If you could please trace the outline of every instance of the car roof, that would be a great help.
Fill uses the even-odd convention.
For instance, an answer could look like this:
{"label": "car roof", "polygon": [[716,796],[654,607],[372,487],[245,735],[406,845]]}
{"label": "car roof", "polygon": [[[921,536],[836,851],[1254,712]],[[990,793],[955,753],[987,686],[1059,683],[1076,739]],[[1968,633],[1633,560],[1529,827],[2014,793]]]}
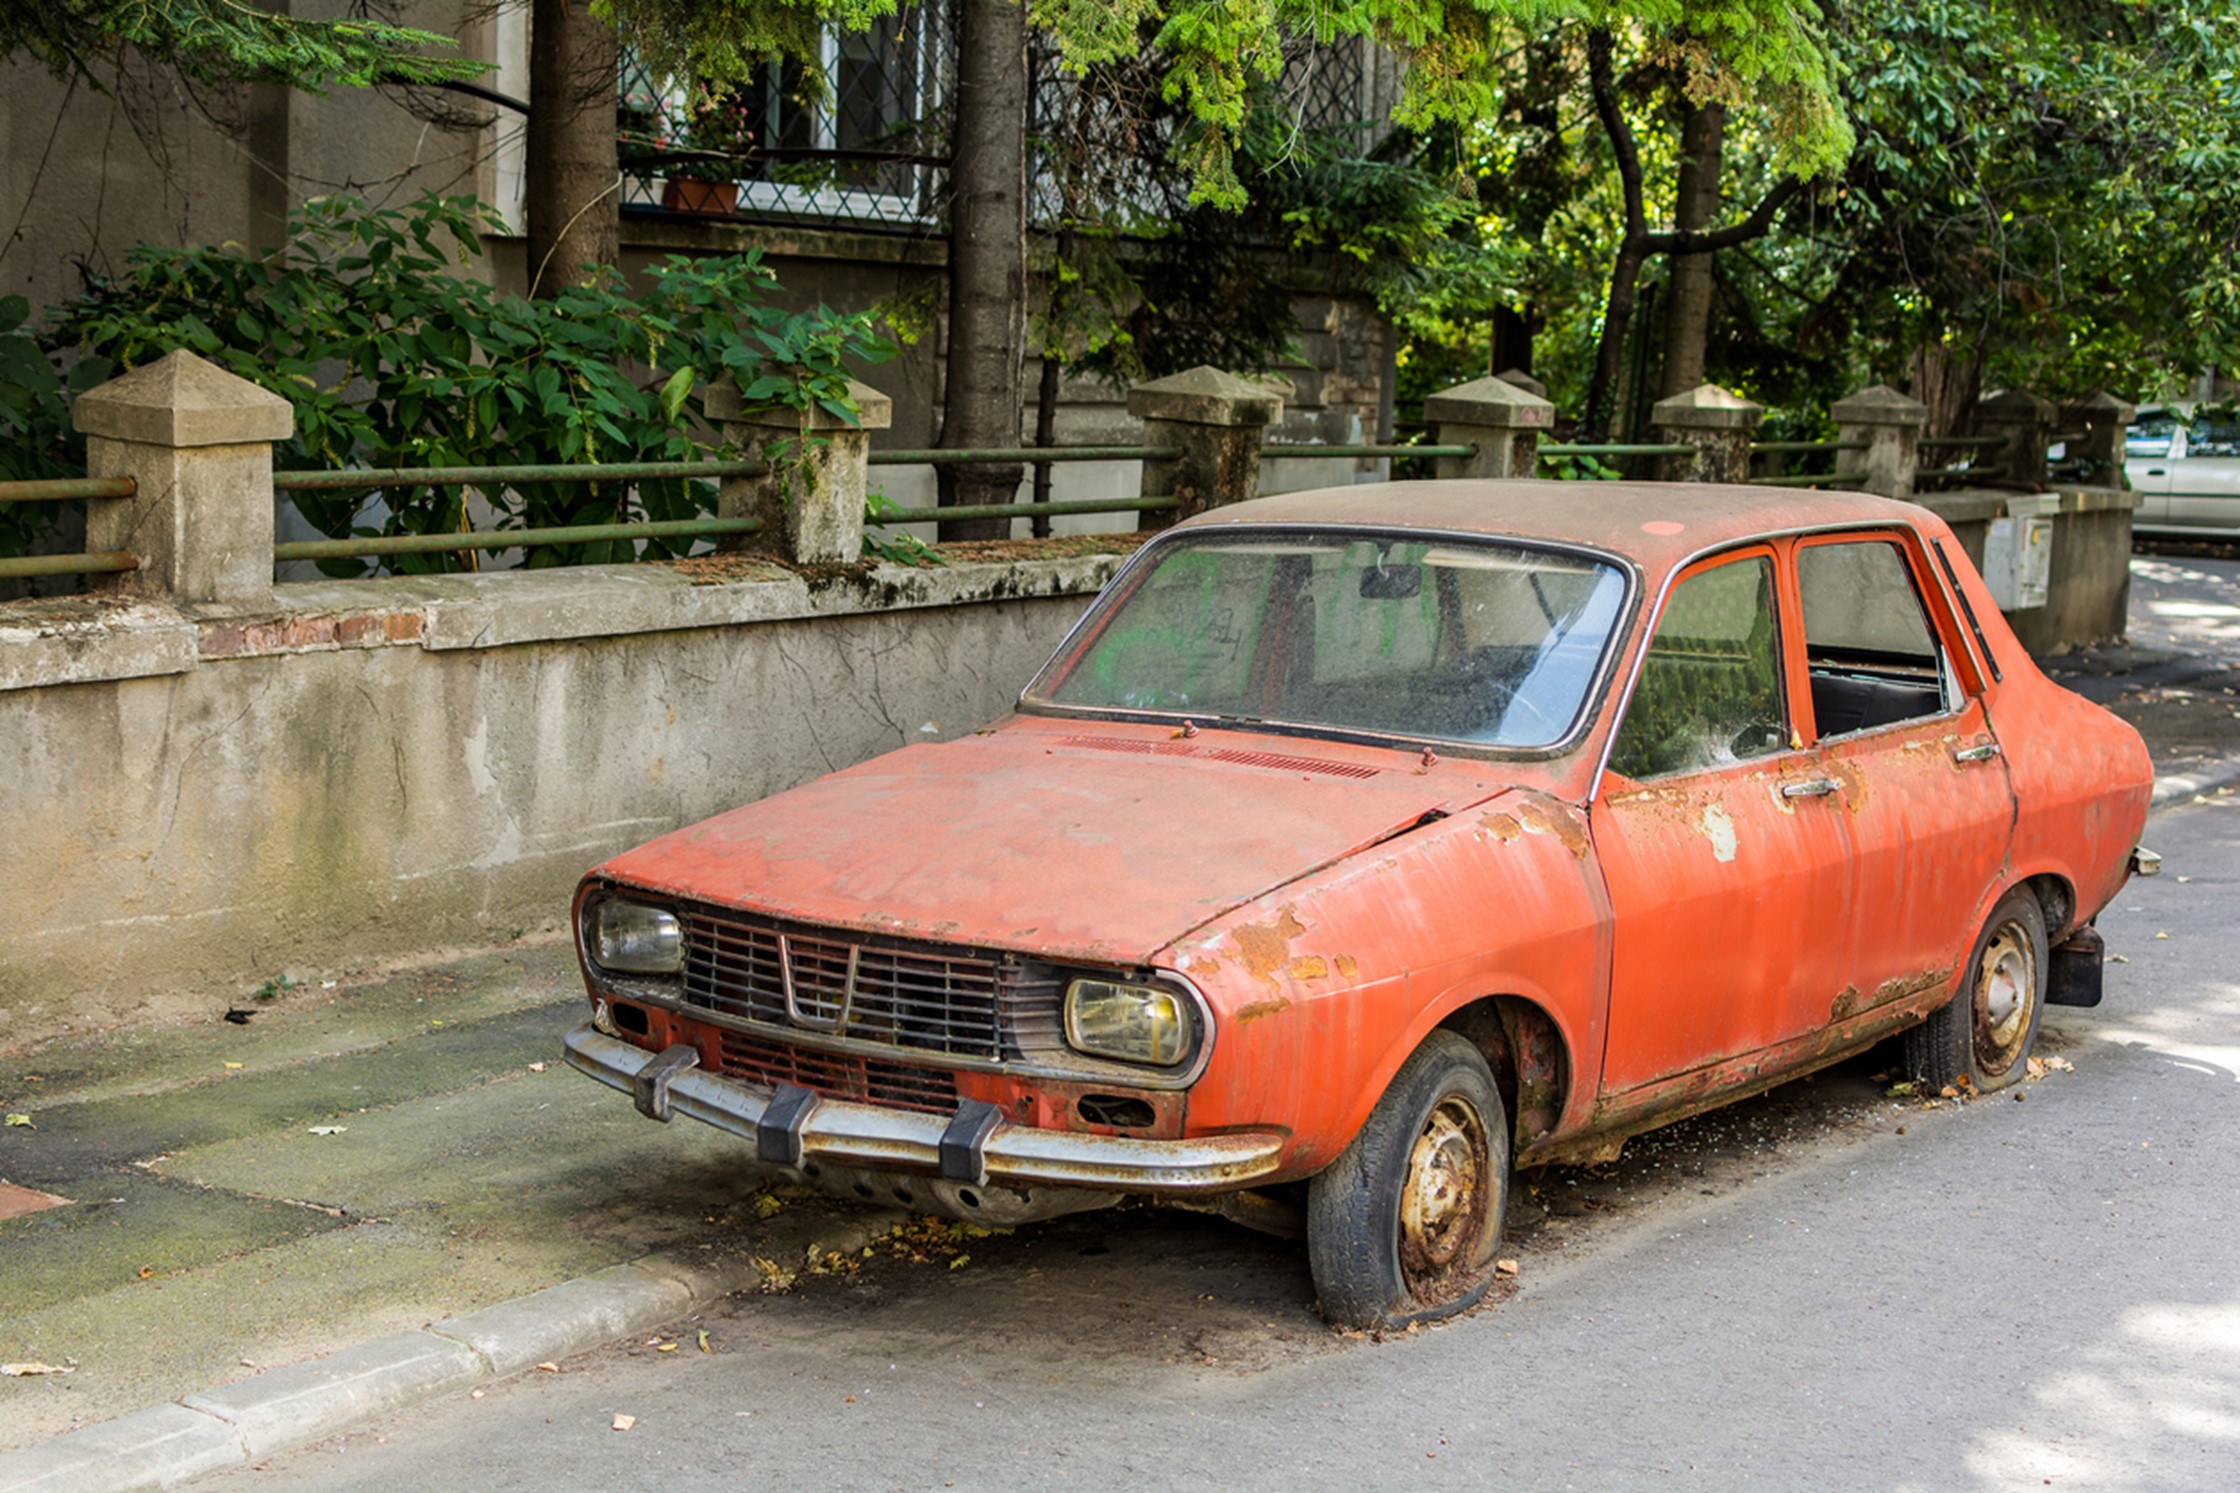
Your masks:
{"label": "car roof", "polygon": [[1917,526],[1925,511],[1913,504],[1860,493],[1721,484],[1585,481],[1446,479],[1353,485],[1280,494],[1209,510],[1176,527],[1196,530],[1263,524],[1459,532],[1592,547],[1630,556],[1651,570],[1669,567],[1710,549],[1765,535],[1848,526]]}

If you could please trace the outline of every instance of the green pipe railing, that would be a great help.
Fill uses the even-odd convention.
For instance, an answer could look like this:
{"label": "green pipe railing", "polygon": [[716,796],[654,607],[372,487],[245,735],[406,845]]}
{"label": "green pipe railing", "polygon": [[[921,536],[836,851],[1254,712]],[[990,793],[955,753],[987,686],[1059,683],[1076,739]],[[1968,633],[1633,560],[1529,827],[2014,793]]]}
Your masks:
{"label": "green pipe railing", "polygon": [[1541,458],[1583,456],[1647,456],[1691,454],[1698,448],[1685,444],[1569,443],[1539,445],[1538,453]]}
{"label": "green pipe railing", "polygon": [[1869,449],[1870,443],[1865,437],[1847,440],[1787,441],[1752,442],[1750,449],[1754,453],[1800,453],[1862,451]]}
{"label": "green pipe railing", "polygon": [[761,476],[768,468],[760,461],[711,461],[695,460],[634,463],[541,464],[402,468],[372,468],[274,472],[273,487],[279,491],[332,491],[398,486],[449,486],[644,480],[671,478],[719,478]]}
{"label": "green pipe railing", "polygon": [[137,558],[125,550],[93,553],[0,558],[0,578],[21,578],[62,575],[84,575],[128,572],[140,568]]}
{"label": "green pipe railing", "polygon": [[1984,466],[1963,466],[1918,469],[1915,475],[1917,481],[1966,477],[1988,480],[2006,477],[2007,469],[2004,465]]}
{"label": "green pipe railing", "polygon": [[87,477],[19,480],[0,482],[0,502],[33,502],[81,499],[124,499],[136,496],[136,482],[130,477],[94,478]]}
{"label": "green pipe railing", "polygon": [[866,527],[887,527],[920,523],[1092,514],[1162,512],[1178,510],[1180,501],[1173,497],[1149,497],[1132,499],[1094,500],[959,506],[933,509],[899,509],[865,517]]}
{"label": "green pipe railing", "polygon": [[468,530],[455,533],[387,535],[279,543],[273,548],[276,562],[478,550],[491,550],[612,541],[688,537],[712,537],[759,532],[763,523],[755,518],[705,518],[701,519],[497,530]]}
{"label": "green pipe railing", "polygon": [[1422,445],[1390,444],[1326,445],[1306,443],[1267,443],[1261,449],[1262,458],[1305,458],[1400,459],[1416,457],[1443,458],[1467,458],[1475,454],[1478,448],[1474,444]]}
{"label": "green pipe railing", "polygon": [[1856,484],[1864,480],[1864,474],[1812,474],[1808,475],[1761,476],[1748,479],[1750,485],[1757,485],[1804,488],[1840,486]]}
{"label": "green pipe railing", "polygon": [[1918,447],[1925,449],[1994,449],[2007,445],[2007,438],[1998,436],[1956,436],[1954,437],[1924,438],[1917,443]]}

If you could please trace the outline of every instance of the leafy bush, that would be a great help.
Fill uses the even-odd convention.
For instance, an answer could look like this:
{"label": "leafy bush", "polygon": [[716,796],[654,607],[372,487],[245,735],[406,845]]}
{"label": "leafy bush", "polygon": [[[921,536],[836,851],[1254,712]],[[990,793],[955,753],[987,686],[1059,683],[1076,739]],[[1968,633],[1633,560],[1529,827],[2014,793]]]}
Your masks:
{"label": "leafy bush", "polygon": [[[69,401],[73,396],[106,380],[112,368],[104,358],[81,358],[65,378],[27,329],[29,305],[22,297],[0,297],[0,480],[15,481],[84,476],[84,442],[70,424]],[[0,503],[0,555],[26,554],[37,539],[55,529],[63,505],[44,502],[27,504]]]}
{"label": "leafy bush", "polygon": [[[824,408],[851,420],[846,364],[891,356],[864,313],[786,313],[761,302],[775,282],[758,253],[699,261],[671,255],[634,294],[616,274],[539,302],[508,295],[465,275],[495,217],[473,199],[428,197],[402,210],[373,209],[342,196],[313,200],[292,215],[286,244],[264,255],[234,245],[136,248],[125,273],[58,309],[49,344],[76,343],[86,359],[128,369],[181,346],[292,401],[297,433],[275,452],[280,469],[688,461],[711,453],[702,399],[711,381],[733,375],[750,407]],[[490,484],[473,488],[506,528],[692,518],[713,510],[713,483],[672,477],[664,480]],[[394,486],[374,492],[296,494],[297,508],[329,537],[456,532],[469,527],[468,488]],[[532,549],[531,566],[635,559],[630,541]],[[414,572],[458,568],[460,554],[394,557],[396,570]],[[638,541],[648,558],[684,553],[691,541]],[[366,561],[323,562],[329,574],[364,574]]]}

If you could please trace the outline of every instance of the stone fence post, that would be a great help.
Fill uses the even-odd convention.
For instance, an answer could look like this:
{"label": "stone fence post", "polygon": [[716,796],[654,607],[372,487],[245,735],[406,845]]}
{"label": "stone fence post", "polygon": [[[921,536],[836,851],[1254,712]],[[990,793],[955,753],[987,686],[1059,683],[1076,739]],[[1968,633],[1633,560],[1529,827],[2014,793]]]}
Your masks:
{"label": "stone fence post", "polygon": [[2136,405],[2100,389],[2074,405],[2066,413],[2083,424],[2086,438],[2068,453],[2084,462],[2081,479],[2085,485],[2127,490],[2125,432],[2136,412]]}
{"label": "stone fence post", "polygon": [[1143,513],[1139,519],[1139,530],[1158,529],[1211,508],[1251,499],[1258,494],[1262,445],[1267,427],[1281,417],[1284,399],[1274,386],[1248,381],[1205,365],[1164,378],[1134,385],[1128,392],[1128,410],[1144,422],[1144,445],[1180,448],[1179,457],[1143,463],[1143,496],[1177,498],[1181,506],[1172,513]]}
{"label": "stone fence post", "polygon": [[1877,384],[1837,401],[1832,409],[1839,441],[1867,441],[1865,450],[1844,450],[1837,452],[1836,475],[1861,479],[1860,490],[1891,498],[1911,499],[1918,465],[1918,444],[1927,422],[1927,407],[1888,386]]}
{"label": "stone fence post", "polygon": [[1974,410],[1974,426],[1981,435],[2002,437],[2003,447],[1981,453],[1986,463],[2004,466],[2004,481],[2038,489],[2044,488],[2048,480],[2046,452],[2056,408],[2048,401],[2024,390],[1999,390],[1979,398]]}
{"label": "stone fence post", "polygon": [[290,402],[180,349],[78,396],[72,413],[76,430],[87,436],[88,476],[133,478],[134,498],[90,500],[86,519],[88,551],[126,550],[139,560],[139,569],[99,580],[105,588],[170,599],[173,603],[246,611],[270,607],[273,597],[275,516],[271,446],[293,434],[293,414]]}
{"label": "stone fence post", "polygon": [[728,440],[750,459],[761,459],[771,469],[760,477],[724,479],[719,488],[718,517],[759,517],[763,526],[757,534],[727,538],[721,547],[759,549],[794,563],[856,565],[862,560],[870,433],[891,426],[891,398],[853,379],[847,390],[858,411],[858,424],[850,425],[817,405],[805,413],[786,409],[743,410],[736,384],[726,379],[710,387],[706,411]]}
{"label": "stone fence post", "polygon": [[1751,437],[1765,415],[1764,407],[1716,385],[1706,384],[1659,401],[1652,407],[1652,424],[1660,444],[1684,444],[1693,448],[1688,455],[1658,457],[1657,480],[1744,484],[1748,479]]}
{"label": "stone fence post", "polygon": [[1432,443],[1474,445],[1475,453],[1466,457],[1438,457],[1434,465],[1438,478],[1531,478],[1537,474],[1537,449],[1541,433],[1553,425],[1553,403],[1527,390],[1505,374],[1478,379],[1434,393],[1425,399],[1425,419],[1432,427]]}
{"label": "stone fence post", "polygon": [[1542,398],[1548,397],[1548,386],[1526,370],[1511,368],[1492,376]]}

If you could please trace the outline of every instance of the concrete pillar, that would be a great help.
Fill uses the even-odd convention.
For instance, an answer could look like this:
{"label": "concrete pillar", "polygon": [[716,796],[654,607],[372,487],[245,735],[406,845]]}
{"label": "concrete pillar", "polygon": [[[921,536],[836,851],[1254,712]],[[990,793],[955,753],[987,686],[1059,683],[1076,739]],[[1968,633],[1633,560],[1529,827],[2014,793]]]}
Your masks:
{"label": "concrete pillar", "polygon": [[78,396],[73,409],[75,428],[87,437],[89,477],[132,477],[137,496],[88,502],[87,550],[129,550],[141,568],[97,582],[108,589],[168,598],[179,604],[251,611],[271,605],[275,522],[271,444],[293,434],[293,414],[290,402],[180,349]]}
{"label": "concrete pillar", "polygon": [[1861,478],[1860,490],[1892,498],[1911,499],[1918,465],[1918,445],[1927,421],[1927,407],[1886,385],[1877,384],[1836,402],[1832,411],[1840,441],[1866,440],[1866,450],[1846,450],[1837,452],[1836,475]]}
{"label": "concrete pillar", "polygon": [[2084,485],[2124,490],[2128,488],[2125,471],[2125,432],[2136,412],[2136,405],[2100,389],[2072,407],[2072,413],[2086,433],[2083,442],[2071,442],[2070,456],[2083,462],[2078,479]]}
{"label": "concrete pillar", "polygon": [[870,433],[891,426],[892,402],[885,394],[851,379],[847,391],[859,414],[853,426],[818,405],[805,412],[781,408],[744,410],[736,385],[728,379],[711,386],[706,401],[708,415],[746,458],[763,460],[770,470],[760,477],[725,479],[719,489],[719,517],[759,517],[761,531],[724,546],[762,550],[793,563],[857,565],[862,560]]}
{"label": "concrete pillar", "polygon": [[2023,390],[1999,390],[1981,397],[1974,408],[1973,424],[1979,435],[2001,437],[2003,447],[1984,451],[1980,457],[1986,464],[2004,466],[2004,481],[2042,489],[2048,481],[2046,450],[2056,409],[2049,401]]}
{"label": "concrete pillar", "polygon": [[1658,444],[1685,444],[1693,449],[1688,455],[1658,457],[1657,480],[1692,482],[1743,483],[1748,480],[1751,437],[1765,415],[1764,407],[1715,385],[1707,384],[1656,402],[1651,413]]}
{"label": "concrete pillar", "polygon": [[1261,449],[1267,427],[1281,417],[1287,384],[1249,381],[1204,365],[1168,377],[1131,386],[1127,409],[1144,422],[1144,445],[1181,448],[1177,459],[1144,462],[1143,493],[1146,497],[1176,496],[1181,506],[1173,513],[1141,514],[1139,529],[1158,529],[1208,509],[1250,499],[1258,495]]}
{"label": "concrete pillar", "polygon": [[1544,399],[1548,396],[1548,389],[1546,385],[1528,372],[1521,369],[1511,368],[1494,375],[1494,377]]}
{"label": "concrete pillar", "polygon": [[1531,393],[1504,374],[1471,381],[1427,396],[1424,417],[1431,426],[1434,445],[1473,444],[1477,450],[1469,457],[1437,457],[1435,472],[1439,478],[1530,478],[1537,475],[1537,448],[1541,433],[1553,425],[1553,405],[1544,397]]}

